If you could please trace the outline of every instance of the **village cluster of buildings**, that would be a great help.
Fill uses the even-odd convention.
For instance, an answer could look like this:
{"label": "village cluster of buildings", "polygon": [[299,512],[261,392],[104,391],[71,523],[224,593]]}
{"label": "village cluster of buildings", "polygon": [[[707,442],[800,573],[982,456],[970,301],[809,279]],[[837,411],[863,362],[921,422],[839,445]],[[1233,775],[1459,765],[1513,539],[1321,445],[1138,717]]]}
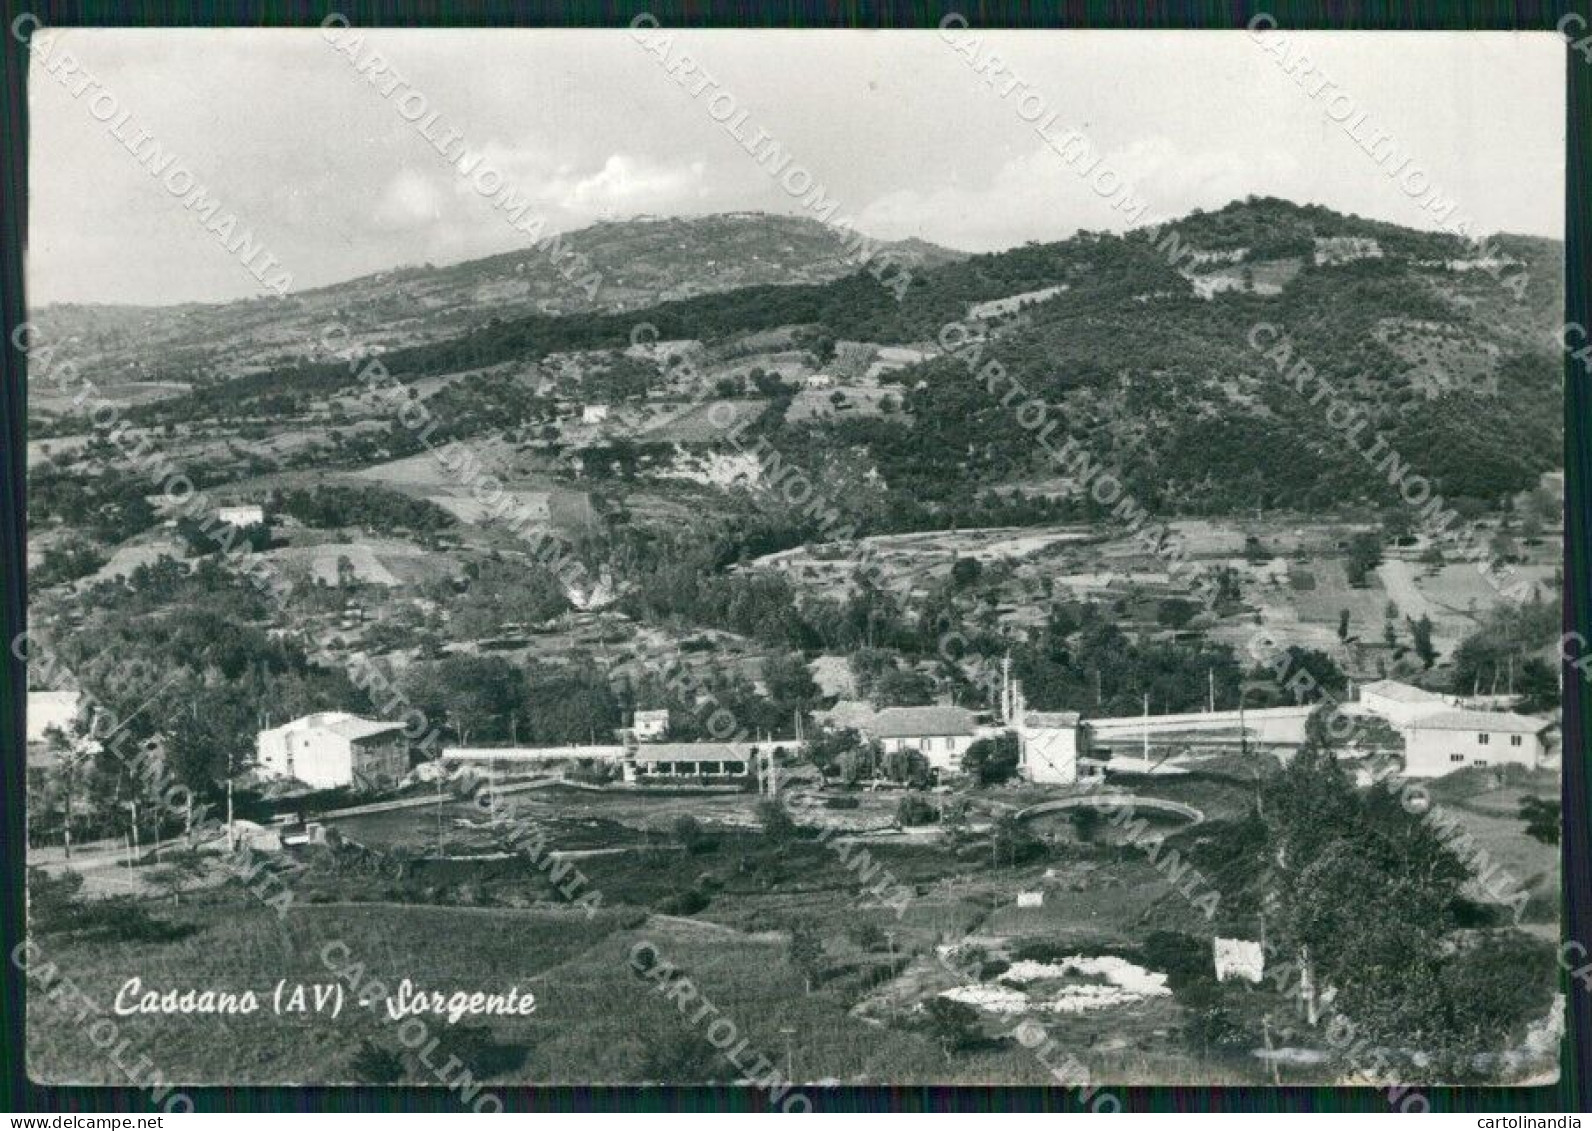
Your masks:
{"label": "village cluster of buildings", "polygon": [[[817,717],[827,727],[852,729],[883,752],[917,751],[937,779],[960,774],[964,755],[974,742],[1012,732],[1018,737],[1020,778],[1039,784],[1067,785],[1114,768],[1146,771],[1182,756],[1230,749],[1285,754],[1303,744],[1310,706],[1086,719],[1074,712],[1028,710],[1019,685],[1007,680],[996,712],[982,713],[950,705],[876,707],[845,700]],[[1385,722],[1401,741],[1405,777],[1430,778],[1467,768],[1513,765],[1536,769],[1552,764],[1557,749],[1552,718],[1514,713],[1495,697],[1477,700],[1431,692],[1393,679],[1366,684],[1343,713]],[[668,742],[668,711],[640,710],[610,745],[444,749],[444,762],[500,767],[581,759],[616,763],[630,783],[665,780],[724,783],[769,773],[781,758],[800,753],[800,742]],[[299,782],[316,789],[382,790],[398,785],[413,769],[403,724],[361,718],[345,712],[318,712],[258,733],[256,772],[263,778]],[[30,747],[43,746],[50,728],[68,729],[78,709],[76,692],[30,692],[27,735]]]}

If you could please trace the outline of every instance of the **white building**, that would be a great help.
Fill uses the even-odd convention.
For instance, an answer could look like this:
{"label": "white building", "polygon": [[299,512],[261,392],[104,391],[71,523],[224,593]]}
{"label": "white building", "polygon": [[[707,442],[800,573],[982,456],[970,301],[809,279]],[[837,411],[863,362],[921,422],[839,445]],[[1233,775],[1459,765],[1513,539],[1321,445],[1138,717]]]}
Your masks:
{"label": "white building", "polygon": [[669,713],[666,708],[656,710],[637,710],[634,714],[631,732],[638,741],[650,741],[662,738],[669,725]]}
{"label": "white building", "polygon": [[583,406],[581,419],[583,424],[596,424],[604,422],[609,419],[610,407],[606,404],[588,404]]}
{"label": "white building", "polygon": [[795,748],[796,744],[722,743],[652,743],[627,752],[623,765],[623,777],[626,782],[666,779],[698,779],[722,781],[747,776],[755,759],[771,751],[777,755],[782,751]]}
{"label": "white building", "polygon": [[1363,710],[1379,715],[1396,726],[1401,726],[1419,717],[1451,709],[1458,704],[1453,698],[1429,691],[1396,680],[1384,679],[1369,683],[1360,688],[1358,701]]}
{"label": "white building", "polygon": [[833,387],[834,381],[832,375],[824,373],[813,373],[805,377],[805,386],[810,389],[824,389]]}
{"label": "white building", "polygon": [[1437,777],[1463,768],[1511,765],[1538,768],[1545,763],[1548,750],[1546,735],[1553,725],[1552,721],[1510,713],[1466,710],[1443,710],[1416,717],[1401,726],[1405,741],[1405,777]]}
{"label": "white building", "polygon": [[1087,750],[1087,732],[1077,712],[1041,712],[1024,710],[1017,731],[1020,743],[1019,776],[1033,782],[1045,784],[1074,784],[1079,776],[1078,756]]}
{"label": "white building", "polygon": [[265,520],[263,507],[256,505],[240,505],[236,506],[221,507],[215,512],[218,520],[229,525],[240,528],[263,524]]}
{"label": "white building", "polygon": [[316,788],[339,788],[372,789],[393,786],[409,771],[408,745],[401,724],[368,720],[345,712],[323,712],[307,715],[277,728],[260,732],[257,738],[258,769],[267,776],[294,779]]}
{"label": "white building", "polygon": [[979,735],[973,712],[954,706],[922,706],[918,707],[892,707],[881,710],[859,728],[867,737],[878,741],[884,754],[904,750],[918,750],[924,755],[931,770],[947,773],[960,773],[962,756]]}

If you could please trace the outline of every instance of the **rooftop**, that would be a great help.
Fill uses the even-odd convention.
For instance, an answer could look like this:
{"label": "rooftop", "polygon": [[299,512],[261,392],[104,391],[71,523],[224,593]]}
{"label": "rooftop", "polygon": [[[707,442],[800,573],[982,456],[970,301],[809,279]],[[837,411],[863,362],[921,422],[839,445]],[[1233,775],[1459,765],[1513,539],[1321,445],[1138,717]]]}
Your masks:
{"label": "rooftop", "polygon": [[749,761],[752,749],[771,750],[783,747],[789,749],[797,745],[792,741],[771,741],[764,743],[647,743],[635,748],[634,759],[639,762],[672,761]]}
{"label": "rooftop", "polygon": [[1041,712],[1028,711],[1023,714],[1024,724],[1029,727],[1046,728],[1069,728],[1078,726],[1081,720],[1081,713],[1069,711]]}
{"label": "rooftop", "polygon": [[974,732],[974,713],[963,708],[940,706],[922,706],[918,707],[892,707],[879,710],[865,726],[874,738],[907,738],[931,736],[971,736]]}
{"label": "rooftop", "polygon": [[1400,702],[1411,703],[1442,702],[1446,701],[1444,696],[1403,682],[1387,679],[1382,679],[1364,685],[1361,689],[1361,695],[1370,694]]}
{"label": "rooftop", "polygon": [[1408,723],[1407,728],[1412,730],[1421,729],[1536,734],[1553,725],[1551,720],[1505,712],[1495,712],[1468,710],[1449,710],[1423,716]]}
{"label": "rooftop", "polygon": [[328,711],[313,713],[292,721],[277,729],[283,731],[299,731],[315,729],[328,731],[348,739],[355,740],[393,731],[401,731],[405,727],[401,723],[370,720],[345,712]]}

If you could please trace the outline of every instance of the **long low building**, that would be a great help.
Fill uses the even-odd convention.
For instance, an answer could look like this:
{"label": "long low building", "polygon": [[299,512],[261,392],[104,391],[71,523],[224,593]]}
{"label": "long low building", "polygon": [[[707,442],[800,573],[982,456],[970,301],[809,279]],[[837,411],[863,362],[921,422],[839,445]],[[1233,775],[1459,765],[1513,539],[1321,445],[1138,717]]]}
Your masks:
{"label": "long low building", "polygon": [[1089,719],[1088,724],[1096,744],[1122,746],[1149,737],[1152,741],[1182,738],[1238,742],[1242,735],[1251,745],[1296,747],[1304,743],[1306,722],[1315,707],[1309,706],[1280,707],[1157,715],[1139,715]]}
{"label": "long low building", "polygon": [[442,761],[475,764],[494,764],[534,763],[588,759],[603,761],[620,761],[625,755],[628,747],[618,744],[531,747],[464,747],[444,748],[441,754]]}
{"label": "long low building", "polygon": [[751,773],[756,760],[770,752],[777,753],[797,750],[797,743],[650,743],[637,745],[623,761],[624,779],[631,782],[662,779],[723,779],[742,778]]}
{"label": "long low building", "polygon": [[798,753],[801,747],[796,741],[775,741],[760,742],[707,742],[685,743],[651,742],[627,745],[445,748],[441,755],[443,762],[487,767],[574,761],[586,759],[621,764],[625,781],[702,778],[724,780],[744,777],[753,772],[758,760],[770,753],[782,756]]}

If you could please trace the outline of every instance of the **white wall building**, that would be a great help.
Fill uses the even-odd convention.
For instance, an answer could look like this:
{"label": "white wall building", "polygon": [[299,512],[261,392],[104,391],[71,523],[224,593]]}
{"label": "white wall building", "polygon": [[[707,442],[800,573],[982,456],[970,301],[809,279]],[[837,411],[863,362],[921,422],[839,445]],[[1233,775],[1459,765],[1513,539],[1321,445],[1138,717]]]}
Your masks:
{"label": "white wall building", "polygon": [[610,413],[609,404],[588,404],[583,406],[581,418],[583,424],[598,424],[608,420]]}
{"label": "white wall building", "polygon": [[217,508],[216,515],[219,521],[240,528],[262,524],[265,520],[263,507],[256,505],[240,505]]}
{"label": "white wall building", "polygon": [[962,755],[979,735],[973,712],[958,707],[940,706],[890,707],[881,710],[859,728],[868,737],[878,741],[884,753],[905,750],[918,750],[924,755],[931,769],[944,773],[960,773]]}
{"label": "white wall building", "polygon": [[666,779],[697,779],[722,781],[742,777],[751,772],[755,761],[772,753],[776,756],[798,748],[796,743],[703,743],[654,743],[627,751],[623,764],[623,777],[626,782]]}
{"label": "white wall building", "polygon": [[1363,709],[1380,716],[1396,726],[1400,726],[1422,716],[1451,709],[1458,704],[1453,698],[1429,691],[1395,680],[1384,679],[1369,683],[1360,688],[1358,702]]}
{"label": "white wall building", "polygon": [[316,788],[339,788],[372,789],[393,786],[409,771],[408,745],[401,724],[368,720],[345,712],[321,712],[299,718],[283,726],[258,733],[257,752],[260,772],[268,776],[294,779]]}
{"label": "white wall building", "polygon": [[656,710],[637,710],[634,714],[631,732],[638,741],[652,741],[662,738],[669,725],[669,713],[666,708]]}
{"label": "white wall building", "polygon": [[1470,767],[1516,765],[1537,769],[1545,763],[1547,751],[1546,734],[1554,724],[1547,720],[1510,713],[1463,710],[1442,710],[1413,719],[1400,727],[1405,739],[1405,776],[1415,778],[1439,776]]}
{"label": "white wall building", "polygon": [[1041,712],[1024,710],[1017,731],[1020,743],[1019,776],[1036,783],[1049,784],[1074,784],[1079,776],[1078,760],[1081,752],[1087,749],[1087,733],[1077,712]]}

